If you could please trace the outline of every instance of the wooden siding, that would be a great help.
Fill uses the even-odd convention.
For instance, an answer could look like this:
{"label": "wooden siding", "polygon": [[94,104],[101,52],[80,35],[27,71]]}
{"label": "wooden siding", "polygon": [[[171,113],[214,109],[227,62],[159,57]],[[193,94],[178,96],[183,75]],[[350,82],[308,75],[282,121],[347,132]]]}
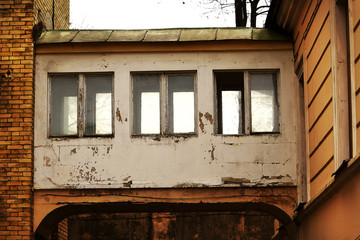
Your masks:
{"label": "wooden siding", "polygon": [[328,105],[333,103],[332,102],[332,96],[328,93],[332,91],[331,73],[326,79],[323,84],[320,88],[318,93],[317,94],[313,99],[314,99],[311,103],[308,108],[309,114],[309,127],[311,128],[315,125],[317,121],[322,115],[325,109],[327,109]]}
{"label": "wooden siding", "polygon": [[354,59],[352,59],[352,60],[354,64],[354,75],[355,79],[352,81],[355,81],[355,94],[356,128],[356,153],[360,153],[360,1],[358,0],[354,0],[349,2],[352,4],[352,20],[353,26],[350,26],[350,30],[354,31],[353,32],[354,40],[353,38],[354,48]]}
{"label": "wooden siding", "polygon": [[297,65],[303,55],[304,63],[305,89],[307,98],[306,101],[308,121],[307,131],[308,139],[309,169],[310,199],[322,190],[331,179],[331,174],[335,171],[334,158],[334,121],[333,84],[331,42],[331,30],[329,13],[330,11],[330,4],[329,0],[324,0],[320,1],[314,0],[308,0],[300,16],[300,20],[294,32],[294,48],[295,62]]}
{"label": "wooden siding", "polygon": [[310,157],[310,164],[311,162],[310,169],[310,180],[316,178],[316,175],[321,171],[324,166],[329,160],[333,158],[334,152],[334,134],[332,130],[329,135],[323,142],[315,152]]}
{"label": "wooden siding", "polygon": [[322,172],[314,179],[310,182],[310,195],[312,198],[316,196],[329,182],[329,177],[334,171],[335,166],[334,165],[334,160],[333,160],[329,162],[327,166],[325,166]]}

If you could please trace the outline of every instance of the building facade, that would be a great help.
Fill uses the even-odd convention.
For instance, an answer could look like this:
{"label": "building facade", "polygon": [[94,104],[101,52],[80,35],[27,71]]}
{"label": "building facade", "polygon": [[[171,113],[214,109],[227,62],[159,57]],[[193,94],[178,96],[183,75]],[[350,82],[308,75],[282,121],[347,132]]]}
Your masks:
{"label": "building facade", "polygon": [[[181,223],[180,214],[190,212],[196,216],[206,213],[252,211],[268,214],[279,221],[290,235],[296,233],[290,216],[297,203],[297,175],[296,166],[301,138],[297,131],[299,119],[293,107],[299,105],[298,91],[292,81],[293,73],[291,44],[286,36],[263,29],[227,29],[191,29],[108,31],[47,31],[38,39],[36,51],[36,67],[34,165],[34,224],[38,236],[48,237],[58,222],[67,218],[69,223],[76,222],[72,216],[78,214],[105,213],[109,210],[114,213],[140,211],[146,214],[166,213],[174,218],[174,224]],[[225,232],[210,236],[226,239]],[[196,231],[201,240],[210,237]],[[174,238],[181,239],[181,230]],[[271,235],[275,234],[273,221]],[[61,208],[64,215],[58,215]],[[152,221],[151,226],[158,226]],[[172,239],[168,234],[165,239]],[[229,224],[231,217],[226,218]]]}
{"label": "building facade", "polygon": [[[359,107],[360,57],[359,48],[360,3],[356,0],[332,0],[272,1],[266,29],[237,28],[201,29],[72,31],[68,30],[42,32],[46,29],[66,29],[69,25],[69,2],[54,1],[4,0],[0,2],[0,201],[0,239],[86,239],[93,237],[136,239],[229,239],[233,238],[278,239],[359,239],[360,222],[356,215],[360,208],[359,175],[360,126]],[[205,223],[212,229],[203,229]]]}
{"label": "building facade", "polygon": [[359,136],[359,75],[359,51],[360,41],[359,37],[360,7],[360,2],[355,0],[341,1],[322,0],[322,1],[275,1],[268,22],[268,26],[280,28],[292,35],[294,44],[294,64],[298,78],[303,83],[304,93],[304,106],[306,118],[306,157],[302,164],[307,170],[303,172],[306,177],[306,190],[303,194],[303,200],[306,204],[303,210],[298,212],[299,239],[358,239],[359,234],[360,220],[353,214],[359,210]]}

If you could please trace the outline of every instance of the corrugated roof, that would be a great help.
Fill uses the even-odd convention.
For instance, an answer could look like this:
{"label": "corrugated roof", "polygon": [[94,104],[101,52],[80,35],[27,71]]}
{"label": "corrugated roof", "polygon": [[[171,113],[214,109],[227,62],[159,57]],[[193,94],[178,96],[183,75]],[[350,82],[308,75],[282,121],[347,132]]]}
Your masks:
{"label": "corrugated roof", "polygon": [[268,29],[244,28],[210,28],[190,29],[165,29],[143,30],[51,30],[43,32],[40,38],[38,39],[37,44],[75,43],[106,42],[187,42],[210,41],[243,40],[276,41],[287,41],[291,39],[288,36]]}

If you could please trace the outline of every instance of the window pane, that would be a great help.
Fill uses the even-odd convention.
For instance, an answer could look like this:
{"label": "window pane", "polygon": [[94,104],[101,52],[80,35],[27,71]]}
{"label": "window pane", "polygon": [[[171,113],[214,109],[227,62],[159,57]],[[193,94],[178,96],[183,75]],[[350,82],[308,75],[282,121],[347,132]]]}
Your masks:
{"label": "window pane", "polygon": [[169,133],[187,133],[194,132],[194,79],[193,75],[168,75],[168,103]]}
{"label": "window pane", "polygon": [[244,105],[243,101],[244,81],[244,72],[219,72],[215,73],[217,88],[217,108],[218,106],[217,115],[218,119],[217,124],[217,132],[221,134],[243,134],[243,125],[244,120],[243,111]]}
{"label": "window pane", "polygon": [[133,93],[134,97],[133,102],[133,106],[134,120],[133,119],[134,134],[159,134],[160,132],[160,75],[147,75],[133,75]]}
{"label": "window pane", "polygon": [[240,134],[242,131],[242,121],[239,119],[242,119],[242,113],[241,109],[242,101],[241,91],[222,91],[222,126],[223,134]]}
{"label": "window pane", "polygon": [[112,75],[89,75],[85,77],[85,87],[86,91],[85,93],[86,97],[85,102],[86,109],[85,120],[85,135],[110,134],[112,134]]}
{"label": "window pane", "polygon": [[276,91],[276,79],[275,74],[269,74],[251,74],[250,82],[251,88],[251,126],[252,132],[278,132],[278,111]]}
{"label": "window pane", "polygon": [[77,135],[77,94],[78,78],[75,76],[51,76],[51,123],[50,121],[51,128],[51,136],[73,135]]}

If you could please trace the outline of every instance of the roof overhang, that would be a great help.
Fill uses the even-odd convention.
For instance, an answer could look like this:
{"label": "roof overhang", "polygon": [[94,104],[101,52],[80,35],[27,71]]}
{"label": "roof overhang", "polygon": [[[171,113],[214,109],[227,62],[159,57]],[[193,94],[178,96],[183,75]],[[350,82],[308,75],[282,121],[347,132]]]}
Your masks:
{"label": "roof overhang", "polygon": [[120,52],[183,51],[208,51],[225,50],[282,49],[291,49],[291,39],[287,36],[276,31],[267,29],[245,28],[204,28],[202,29],[165,29],[143,30],[59,30],[45,31],[38,40],[36,44],[36,52],[41,53],[52,52],[56,53],[77,52]]}

